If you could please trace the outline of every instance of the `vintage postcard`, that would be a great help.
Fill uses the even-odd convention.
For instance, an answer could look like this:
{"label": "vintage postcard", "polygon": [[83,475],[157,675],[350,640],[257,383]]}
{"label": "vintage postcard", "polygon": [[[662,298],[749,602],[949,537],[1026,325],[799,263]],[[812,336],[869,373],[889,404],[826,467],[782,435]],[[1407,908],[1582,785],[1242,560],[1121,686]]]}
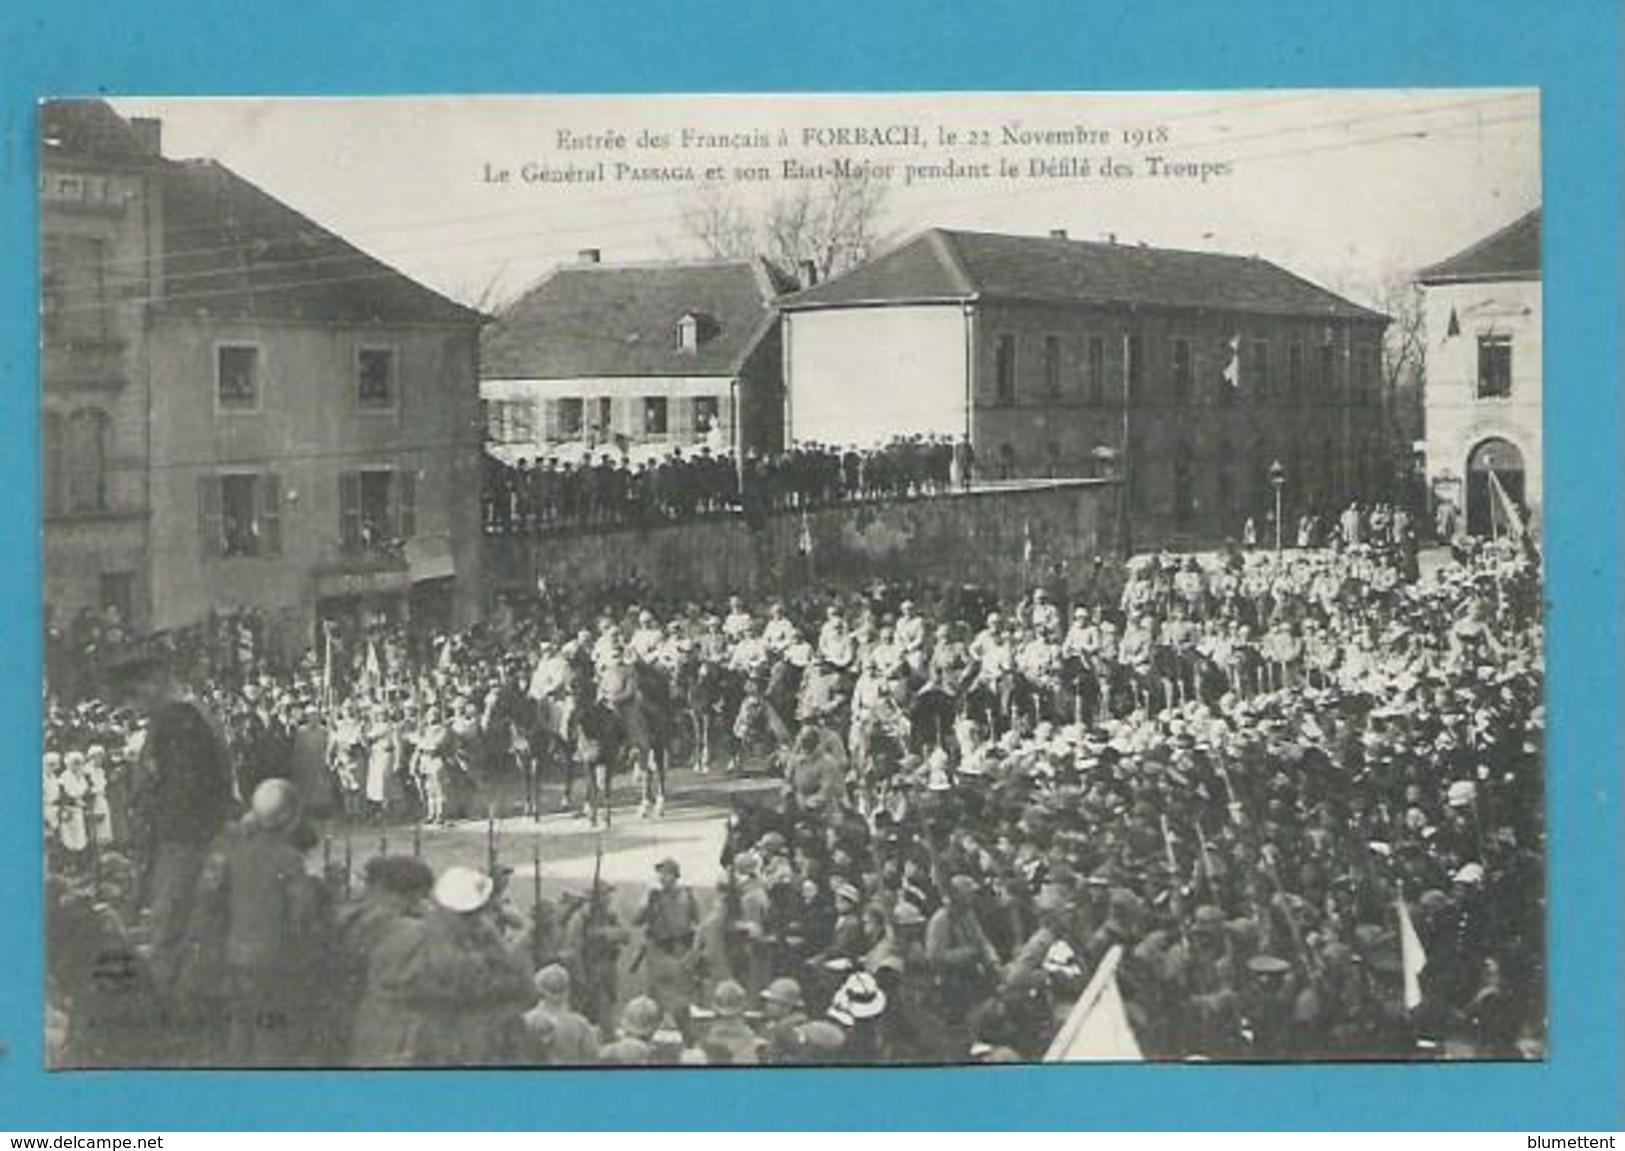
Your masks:
{"label": "vintage postcard", "polygon": [[1540,98],[1532,88],[951,95],[47,100],[39,108],[47,1058],[52,1069],[1541,1060],[1547,1045]]}

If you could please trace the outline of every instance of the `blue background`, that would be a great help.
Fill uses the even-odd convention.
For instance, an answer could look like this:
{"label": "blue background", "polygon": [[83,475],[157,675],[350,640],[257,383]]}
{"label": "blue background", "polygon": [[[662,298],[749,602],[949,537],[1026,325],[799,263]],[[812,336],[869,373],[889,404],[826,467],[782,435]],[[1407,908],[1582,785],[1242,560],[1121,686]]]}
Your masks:
{"label": "blue background", "polygon": [[[0,718],[14,761],[0,770],[0,956],[0,1130],[273,1128],[779,1127],[1424,1128],[1620,1129],[1625,1084],[1621,1074],[1620,594],[1620,12],[1609,0],[1508,4],[1398,0],[1173,2],[807,3],[521,3],[493,0],[228,4],[217,0],[167,0],[162,6],[16,0],[0,5],[0,419],[12,434],[1,459],[0,624],[8,665],[0,681]],[[40,95],[459,92],[1214,88],[1539,85],[1544,91],[1546,377],[1552,956],[1551,1058],[1544,1066],[1012,1068],[920,1071],[327,1074],[45,1074],[42,1069],[38,719],[39,598],[34,102]]]}

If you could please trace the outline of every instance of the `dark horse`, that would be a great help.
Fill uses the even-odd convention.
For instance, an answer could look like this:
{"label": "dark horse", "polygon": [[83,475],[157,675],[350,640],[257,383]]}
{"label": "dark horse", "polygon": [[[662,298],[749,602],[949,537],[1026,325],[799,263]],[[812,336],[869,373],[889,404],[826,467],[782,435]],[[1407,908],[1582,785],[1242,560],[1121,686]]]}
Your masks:
{"label": "dark horse", "polygon": [[616,736],[616,753],[611,763],[628,759],[640,786],[640,815],[645,818],[663,815],[666,798],[666,774],[669,767],[673,708],[671,686],[664,672],[638,661],[630,664],[616,663],[600,672],[598,697],[613,716]]}

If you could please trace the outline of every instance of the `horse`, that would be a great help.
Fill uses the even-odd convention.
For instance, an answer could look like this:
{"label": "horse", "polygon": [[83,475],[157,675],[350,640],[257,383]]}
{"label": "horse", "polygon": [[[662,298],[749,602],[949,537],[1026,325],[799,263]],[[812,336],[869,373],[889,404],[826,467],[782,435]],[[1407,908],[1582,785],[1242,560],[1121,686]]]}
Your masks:
{"label": "horse", "polygon": [[678,681],[678,692],[690,722],[695,771],[702,774],[709,771],[712,757],[712,736],[717,722],[724,722],[728,712],[727,701],[733,696],[726,669],[711,659],[699,659],[685,668]]}
{"label": "horse", "polygon": [[996,681],[991,683],[979,671],[975,672],[964,694],[965,708],[968,713],[982,722],[988,732],[1002,732],[1014,724],[1017,715],[1027,703],[1026,681],[1012,669],[997,674]]}
{"label": "horse", "polygon": [[568,807],[572,801],[575,770],[580,767],[587,789],[582,812],[595,827],[602,811],[606,827],[610,824],[613,769],[623,750],[621,724],[613,708],[593,695],[589,695],[572,710],[570,728],[571,736],[566,762],[564,805]]}
{"label": "horse", "polygon": [[663,816],[666,797],[666,775],[670,761],[672,704],[670,683],[661,670],[641,662],[611,664],[600,672],[598,698],[607,705],[616,722],[619,748],[615,761],[629,759],[641,789],[640,817]]}
{"label": "horse", "polygon": [[517,770],[523,785],[523,814],[534,819],[540,815],[540,763],[533,734],[540,724],[539,705],[525,694],[509,687],[493,697],[487,704],[483,721],[493,762],[500,762]]}
{"label": "horse", "polygon": [[919,752],[930,746],[947,746],[961,709],[961,702],[958,696],[947,687],[935,681],[927,681],[915,694],[907,713],[914,751]]}

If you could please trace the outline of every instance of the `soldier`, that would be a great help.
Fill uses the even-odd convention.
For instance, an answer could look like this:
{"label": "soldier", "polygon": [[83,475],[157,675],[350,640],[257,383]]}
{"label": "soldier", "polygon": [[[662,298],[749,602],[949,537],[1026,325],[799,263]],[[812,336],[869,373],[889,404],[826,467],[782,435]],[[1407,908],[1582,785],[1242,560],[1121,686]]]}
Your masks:
{"label": "soldier", "polygon": [[801,1043],[796,1029],[808,1021],[802,989],[798,981],[788,977],[781,977],[773,980],[761,994],[764,1005],[765,1050],[762,1062],[774,1064],[790,1064],[800,1061]]}
{"label": "soldier", "polygon": [[759,1063],[764,1042],[745,1019],[748,997],[744,987],[731,980],[723,980],[717,984],[713,993],[710,1012],[714,1017],[699,1033],[697,1043],[707,1053],[712,1064],[739,1065],[755,1065]]}
{"label": "soldier", "polygon": [[537,972],[533,982],[540,1000],[524,1017],[525,1025],[533,1040],[536,1056],[544,1063],[555,1066],[587,1066],[598,1062],[600,1039],[598,1029],[583,1015],[570,1008],[571,980],[567,968],[561,964],[550,964]]}
{"label": "soldier", "polygon": [[630,939],[630,931],[621,925],[612,905],[614,885],[595,879],[590,896],[576,895],[569,899],[563,932],[563,961],[570,976],[575,1009],[607,1033],[611,1014],[619,998],[619,955]]}
{"label": "soldier", "polygon": [[647,995],[686,1032],[693,996],[690,957],[695,944],[700,917],[698,904],[691,890],[679,884],[681,869],[676,860],[668,857],[656,864],[659,885],[650,891],[646,903],[633,920],[634,926],[643,928],[645,937],[643,957]]}
{"label": "soldier", "polygon": [[621,1066],[647,1065],[655,1061],[656,1050],[652,1040],[660,1028],[661,1014],[658,1005],[650,998],[639,996],[629,1001],[621,1013],[618,1038],[600,1048],[599,1059],[601,1064]]}

